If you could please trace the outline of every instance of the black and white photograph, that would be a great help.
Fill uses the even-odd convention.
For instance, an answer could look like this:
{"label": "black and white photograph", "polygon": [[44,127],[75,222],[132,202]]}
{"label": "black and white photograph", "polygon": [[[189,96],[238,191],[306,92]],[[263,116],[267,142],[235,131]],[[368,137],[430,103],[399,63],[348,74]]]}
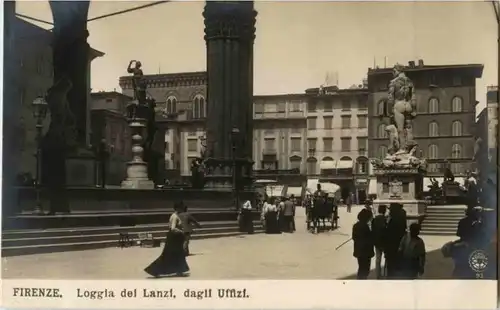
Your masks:
{"label": "black and white photograph", "polygon": [[499,35],[500,7],[498,1],[380,1],[48,1],[4,1],[3,58],[2,280],[144,280],[159,286],[173,281],[216,280],[381,280],[497,280],[497,191]]}

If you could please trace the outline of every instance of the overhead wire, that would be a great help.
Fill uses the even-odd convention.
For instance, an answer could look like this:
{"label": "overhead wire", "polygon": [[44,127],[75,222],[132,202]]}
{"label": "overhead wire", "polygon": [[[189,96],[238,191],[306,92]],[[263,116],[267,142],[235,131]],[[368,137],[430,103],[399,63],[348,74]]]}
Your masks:
{"label": "overhead wire", "polygon": [[[166,0],[162,1],[157,1],[143,5],[138,6],[133,8],[126,9],[115,12],[102,15],[88,19],[87,22],[88,22],[94,21],[106,18],[136,11],[155,6],[161,4],[172,2],[172,0]],[[15,15],[26,19],[45,24],[53,26],[54,24],[53,22],[49,22],[38,18],[33,17],[19,13],[15,13]]]}

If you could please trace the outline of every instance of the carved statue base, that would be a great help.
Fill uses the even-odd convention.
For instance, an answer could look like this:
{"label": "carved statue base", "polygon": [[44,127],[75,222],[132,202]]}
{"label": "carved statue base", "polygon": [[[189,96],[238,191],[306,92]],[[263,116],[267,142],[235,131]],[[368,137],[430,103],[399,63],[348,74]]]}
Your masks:
{"label": "carved statue base", "polygon": [[427,163],[425,159],[418,158],[411,152],[401,150],[393,154],[387,154],[385,158],[381,160],[379,159],[372,159],[372,163],[375,169],[411,169],[426,170]]}
{"label": "carved statue base", "polygon": [[142,140],[143,142],[142,133],[146,126],[146,120],[140,118],[130,119],[129,123],[132,133],[132,152],[133,156],[131,161],[127,163],[127,176],[126,180],[122,181],[121,187],[129,189],[154,189],[154,182],[148,179],[147,163],[142,160],[144,150],[142,146]]}
{"label": "carved statue base", "polygon": [[235,189],[234,180],[239,186],[239,190],[252,190],[253,186],[252,178],[251,174],[252,170],[253,161],[246,159],[216,159],[208,158],[205,162],[206,169],[205,178],[205,188],[223,190],[229,191]]}
{"label": "carved statue base", "polygon": [[407,216],[408,225],[415,222],[420,223],[423,219],[428,202],[420,196],[423,192],[423,178],[426,172],[419,169],[413,168],[375,168],[375,173],[377,180],[377,199],[372,203],[376,211],[379,205],[386,205],[390,210],[391,204],[400,204],[406,212]]}

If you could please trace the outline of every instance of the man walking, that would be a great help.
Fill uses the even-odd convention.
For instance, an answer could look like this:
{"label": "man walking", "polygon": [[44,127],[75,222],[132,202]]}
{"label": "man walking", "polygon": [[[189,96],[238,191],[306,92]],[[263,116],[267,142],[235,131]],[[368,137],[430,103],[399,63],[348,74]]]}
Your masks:
{"label": "man walking", "polygon": [[283,206],[283,213],[284,231],[287,232],[293,233],[294,229],[293,225],[295,212],[295,206],[293,202],[288,198],[285,198],[285,200]]}
{"label": "man walking", "polygon": [[384,246],[386,234],[387,224],[387,218],[386,214],[387,210],[387,205],[380,205],[378,208],[378,213],[375,217],[372,222],[372,231],[374,240],[375,250],[375,266],[377,280],[382,278],[382,258],[384,251]]}
{"label": "man walking", "polygon": [[200,228],[201,226],[197,220],[188,212],[188,208],[187,205],[183,205],[182,201],[181,203],[183,206],[183,212],[180,213],[179,216],[181,220],[184,233],[184,240],[183,247],[185,255],[185,256],[189,256],[190,255],[189,246],[191,235],[193,230],[193,226]]}

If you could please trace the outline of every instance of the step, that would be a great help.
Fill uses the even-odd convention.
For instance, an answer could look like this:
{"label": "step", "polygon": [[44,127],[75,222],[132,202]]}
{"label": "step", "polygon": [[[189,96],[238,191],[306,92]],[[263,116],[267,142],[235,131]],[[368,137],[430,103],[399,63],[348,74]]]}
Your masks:
{"label": "step", "polygon": [[457,218],[461,219],[465,217],[465,215],[463,214],[458,214],[440,213],[426,213],[426,217],[442,217]]}
{"label": "step", "polygon": [[[115,235],[115,240],[108,240],[73,243],[50,244],[36,245],[20,246],[2,247],[2,257],[49,253],[59,252],[74,251],[86,250],[113,247],[118,247],[118,239]],[[214,238],[230,237],[243,235],[247,235],[246,233],[242,233],[236,230],[232,232],[215,233],[197,234],[193,234],[191,240],[196,240]],[[263,233],[263,230],[258,228],[254,230],[256,234]]]}
{"label": "step", "polygon": [[457,223],[461,220],[457,219],[451,218],[443,218],[427,217],[424,219],[424,223],[431,222],[438,222],[453,223]]}
{"label": "step", "polygon": [[447,236],[452,236],[456,235],[456,232],[448,231],[442,231],[444,230],[438,231],[430,231],[422,230],[420,234],[422,235],[426,235],[431,236],[429,235]]}
{"label": "step", "polygon": [[[2,233],[2,240],[25,238],[50,237],[84,235],[96,235],[110,233],[114,233],[116,234],[124,232],[133,233],[148,231],[148,232],[161,230],[165,230],[168,226],[168,224],[162,223],[152,224],[130,226],[109,226],[66,228],[42,229],[38,229],[4,230]],[[202,228],[221,227],[231,227],[238,224],[236,221],[209,221],[207,222],[200,222]]]}
{"label": "step", "polygon": [[[27,246],[41,244],[57,244],[76,243],[96,241],[114,240],[118,240],[119,233],[107,233],[103,234],[97,234],[85,235],[85,234],[65,236],[57,236],[47,237],[45,236],[28,238],[2,239],[2,247],[17,246]],[[193,235],[203,234],[220,233],[232,232],[233,231],[238,230],[238,225],[236,224],[232,226],[220,227],[200,228],[195,230]],[[167,231],[164,226],[163,229],[154,231],[148,230],[139,231],[145,233],[152,233],[154,238],[162,238],[166,236]],[[129,233],[132,238],[136,238],[139,232],[135,232]]]}
{"label": "step", "polygon": [[431,228],[440,229],[453,229],[456,231],[458,224],[452,223],[428,223],[424,222],[423,224],[422,222],[422,229],[433,229]]}

